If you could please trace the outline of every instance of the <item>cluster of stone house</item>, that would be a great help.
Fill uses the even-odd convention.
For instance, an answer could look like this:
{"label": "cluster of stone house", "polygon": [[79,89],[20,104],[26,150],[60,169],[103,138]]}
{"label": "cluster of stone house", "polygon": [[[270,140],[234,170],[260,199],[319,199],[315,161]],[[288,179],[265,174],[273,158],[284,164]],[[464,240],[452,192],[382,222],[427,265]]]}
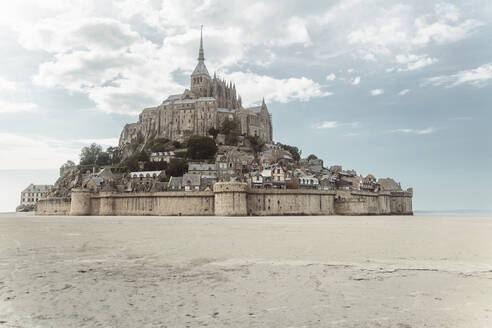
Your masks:
{"label": "cluster of stone house", "polygon": [[38,200],[47,198],[48,194],[51,190],[53,186],[51,185],[36,185],[31,183],[29,186],[24,189],[21,193],[20,206],[31,206],[35,205]]}
{"label": "cluster of stone house", "polygon": [[299,163],[294,163],[291,154],[287,151],[282,149],[276,145],[266,145],[267,149],[260,154],[261,164],[259,170],[252,170],[246,180],[249,181],[252,188],[303,189],[334,190],[368,191],[377,192],[381,190],[388,191],[402,191],[401,185],[390,178],[384,178],[376,179],[373,175],[369,174],[365,177],[358,175],[355,170],[343,170],[341,166],[335,165],[329,168],[325,168],[321,159],[314,158],[310,159],[305,158],[300,160]]}
{"label": "cluster of stone house", "polygon": [[169,163],[171,159],[175,157],[175,152],[171,151],[167,151],[169,152],[152,152],[150,156],[149,155],[149,160],[152,162],[165,162]]}
{"label": "cluster of stone house", "polygon": [[[156,171],[139,171],[127,173],[114,173],[111,168],[105,168],[98,172],[87,172],[75,180],[73,185],[79,185],[83,188],[94,192],[103,191],[130,192],[190,191],[213,190],[214,183],[234,181],[247,183],[252,189],[304,189],[327,190],[353,190],[377,192],[381,190],[388,191],[402,191],[400,184],[389,178],[377,180],[371,173],[365,177],[359,175],[353,170],[343,170],[341,166],[335,165],[329,168],[325,168],[321,159],[314,158],[302,159],[298,162],[294,161],[291,153],[276,144],[266,144],[262,152],[254,154],[249,147],[221,146],[213,161],[206,161],[188,162],[188,171],[182,177],[168,176],[164,170]],[[46,197],[50,186],[36,186],[32,185],[23,191],[21,202],[33,204],[41,197]],[[150,157],[150,161],[157,162],[168,162],[175,157],[175,152],[153,152]]]}

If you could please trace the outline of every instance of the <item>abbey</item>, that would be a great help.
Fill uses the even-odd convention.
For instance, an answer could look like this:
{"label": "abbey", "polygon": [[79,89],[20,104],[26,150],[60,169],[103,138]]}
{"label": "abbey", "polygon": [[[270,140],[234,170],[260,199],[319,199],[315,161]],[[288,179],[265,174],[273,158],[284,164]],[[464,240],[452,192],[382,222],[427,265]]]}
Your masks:
{"label": "abbey", "polygon": [[201,34],[198,62],[191,76],[191,87],[180,94],[169,96],[160,106],[144,109],[140,115],[137,123],[127,124],[120,135],[119,147],[122,151],[129,145],[136,142],[141,143],[154,138],[166,138],[170,140],[183,141],[193,135],[208,135],[208,131],[212,128],[219,128],[224,120],[236,120],[240,126],[240,133],[245,136],[258,136],[264,143],[272,143],[272,125],[271,118],[264,100],[260,106],[245,108],[242,105],[241,97],[237,94],[235,84],[220,79],[215,75],[211,77],[206,67],[203,46],[203,37]]}

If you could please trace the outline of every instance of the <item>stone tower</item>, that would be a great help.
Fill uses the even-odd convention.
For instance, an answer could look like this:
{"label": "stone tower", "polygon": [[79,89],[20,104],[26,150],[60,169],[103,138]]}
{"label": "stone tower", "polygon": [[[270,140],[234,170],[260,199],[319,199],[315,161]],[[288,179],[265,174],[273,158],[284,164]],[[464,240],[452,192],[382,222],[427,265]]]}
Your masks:
{"label": "stone tower", "polygon": [[200,47],[199,51],[198,62],[191,76],[191,91],[199,97],[203,97],[207,96],[207,92],[209,84],[211,80],[210,76],[204,62],[205,60],[204,56],[203,43],[203,35],[202,31],[203,29],[203,25],[201,29]]}

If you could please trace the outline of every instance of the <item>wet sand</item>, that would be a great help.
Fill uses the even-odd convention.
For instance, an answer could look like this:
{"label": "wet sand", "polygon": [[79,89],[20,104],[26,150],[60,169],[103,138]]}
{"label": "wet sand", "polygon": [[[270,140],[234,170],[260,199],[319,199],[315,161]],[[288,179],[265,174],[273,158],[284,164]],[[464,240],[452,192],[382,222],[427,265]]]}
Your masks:
{"label": "wet sand", "polygon": [[441,216],[385,217],[263,217],[259,218],[181,217],[41,217],[3,213],[0,217],[0,327],[346,327],[492,327],[492,217]]}

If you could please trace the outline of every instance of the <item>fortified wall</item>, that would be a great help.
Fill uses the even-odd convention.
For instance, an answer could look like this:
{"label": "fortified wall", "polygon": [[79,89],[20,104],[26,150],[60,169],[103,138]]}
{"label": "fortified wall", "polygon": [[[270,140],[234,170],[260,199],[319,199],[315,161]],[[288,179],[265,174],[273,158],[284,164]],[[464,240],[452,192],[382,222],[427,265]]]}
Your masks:
{"label": "fortified wall", "polygon": [[86,190],[73,189],[71,199],[51,198],[39,201],[36,210],[36,215],[102,215],[139,216],[143,215],[172,216],[187,215],[208,216],[212,215],[221,216],[316,215],[412,215],[412,192],[381,192],[377,193],[356,191],[333,191],[309,190],[249,189],[246,183],[232,182],[221,182],[214,185],[214,191],[172,192],[140,193],[118,193],[108,192],[92,193]]}
{"label": "fortified wall", "polygon": [[36,215],[61,215],[65,216],[70,215],[71,205],[71,198],[52,197],[47,199],[42,199],[37,202],[35,211]]}

